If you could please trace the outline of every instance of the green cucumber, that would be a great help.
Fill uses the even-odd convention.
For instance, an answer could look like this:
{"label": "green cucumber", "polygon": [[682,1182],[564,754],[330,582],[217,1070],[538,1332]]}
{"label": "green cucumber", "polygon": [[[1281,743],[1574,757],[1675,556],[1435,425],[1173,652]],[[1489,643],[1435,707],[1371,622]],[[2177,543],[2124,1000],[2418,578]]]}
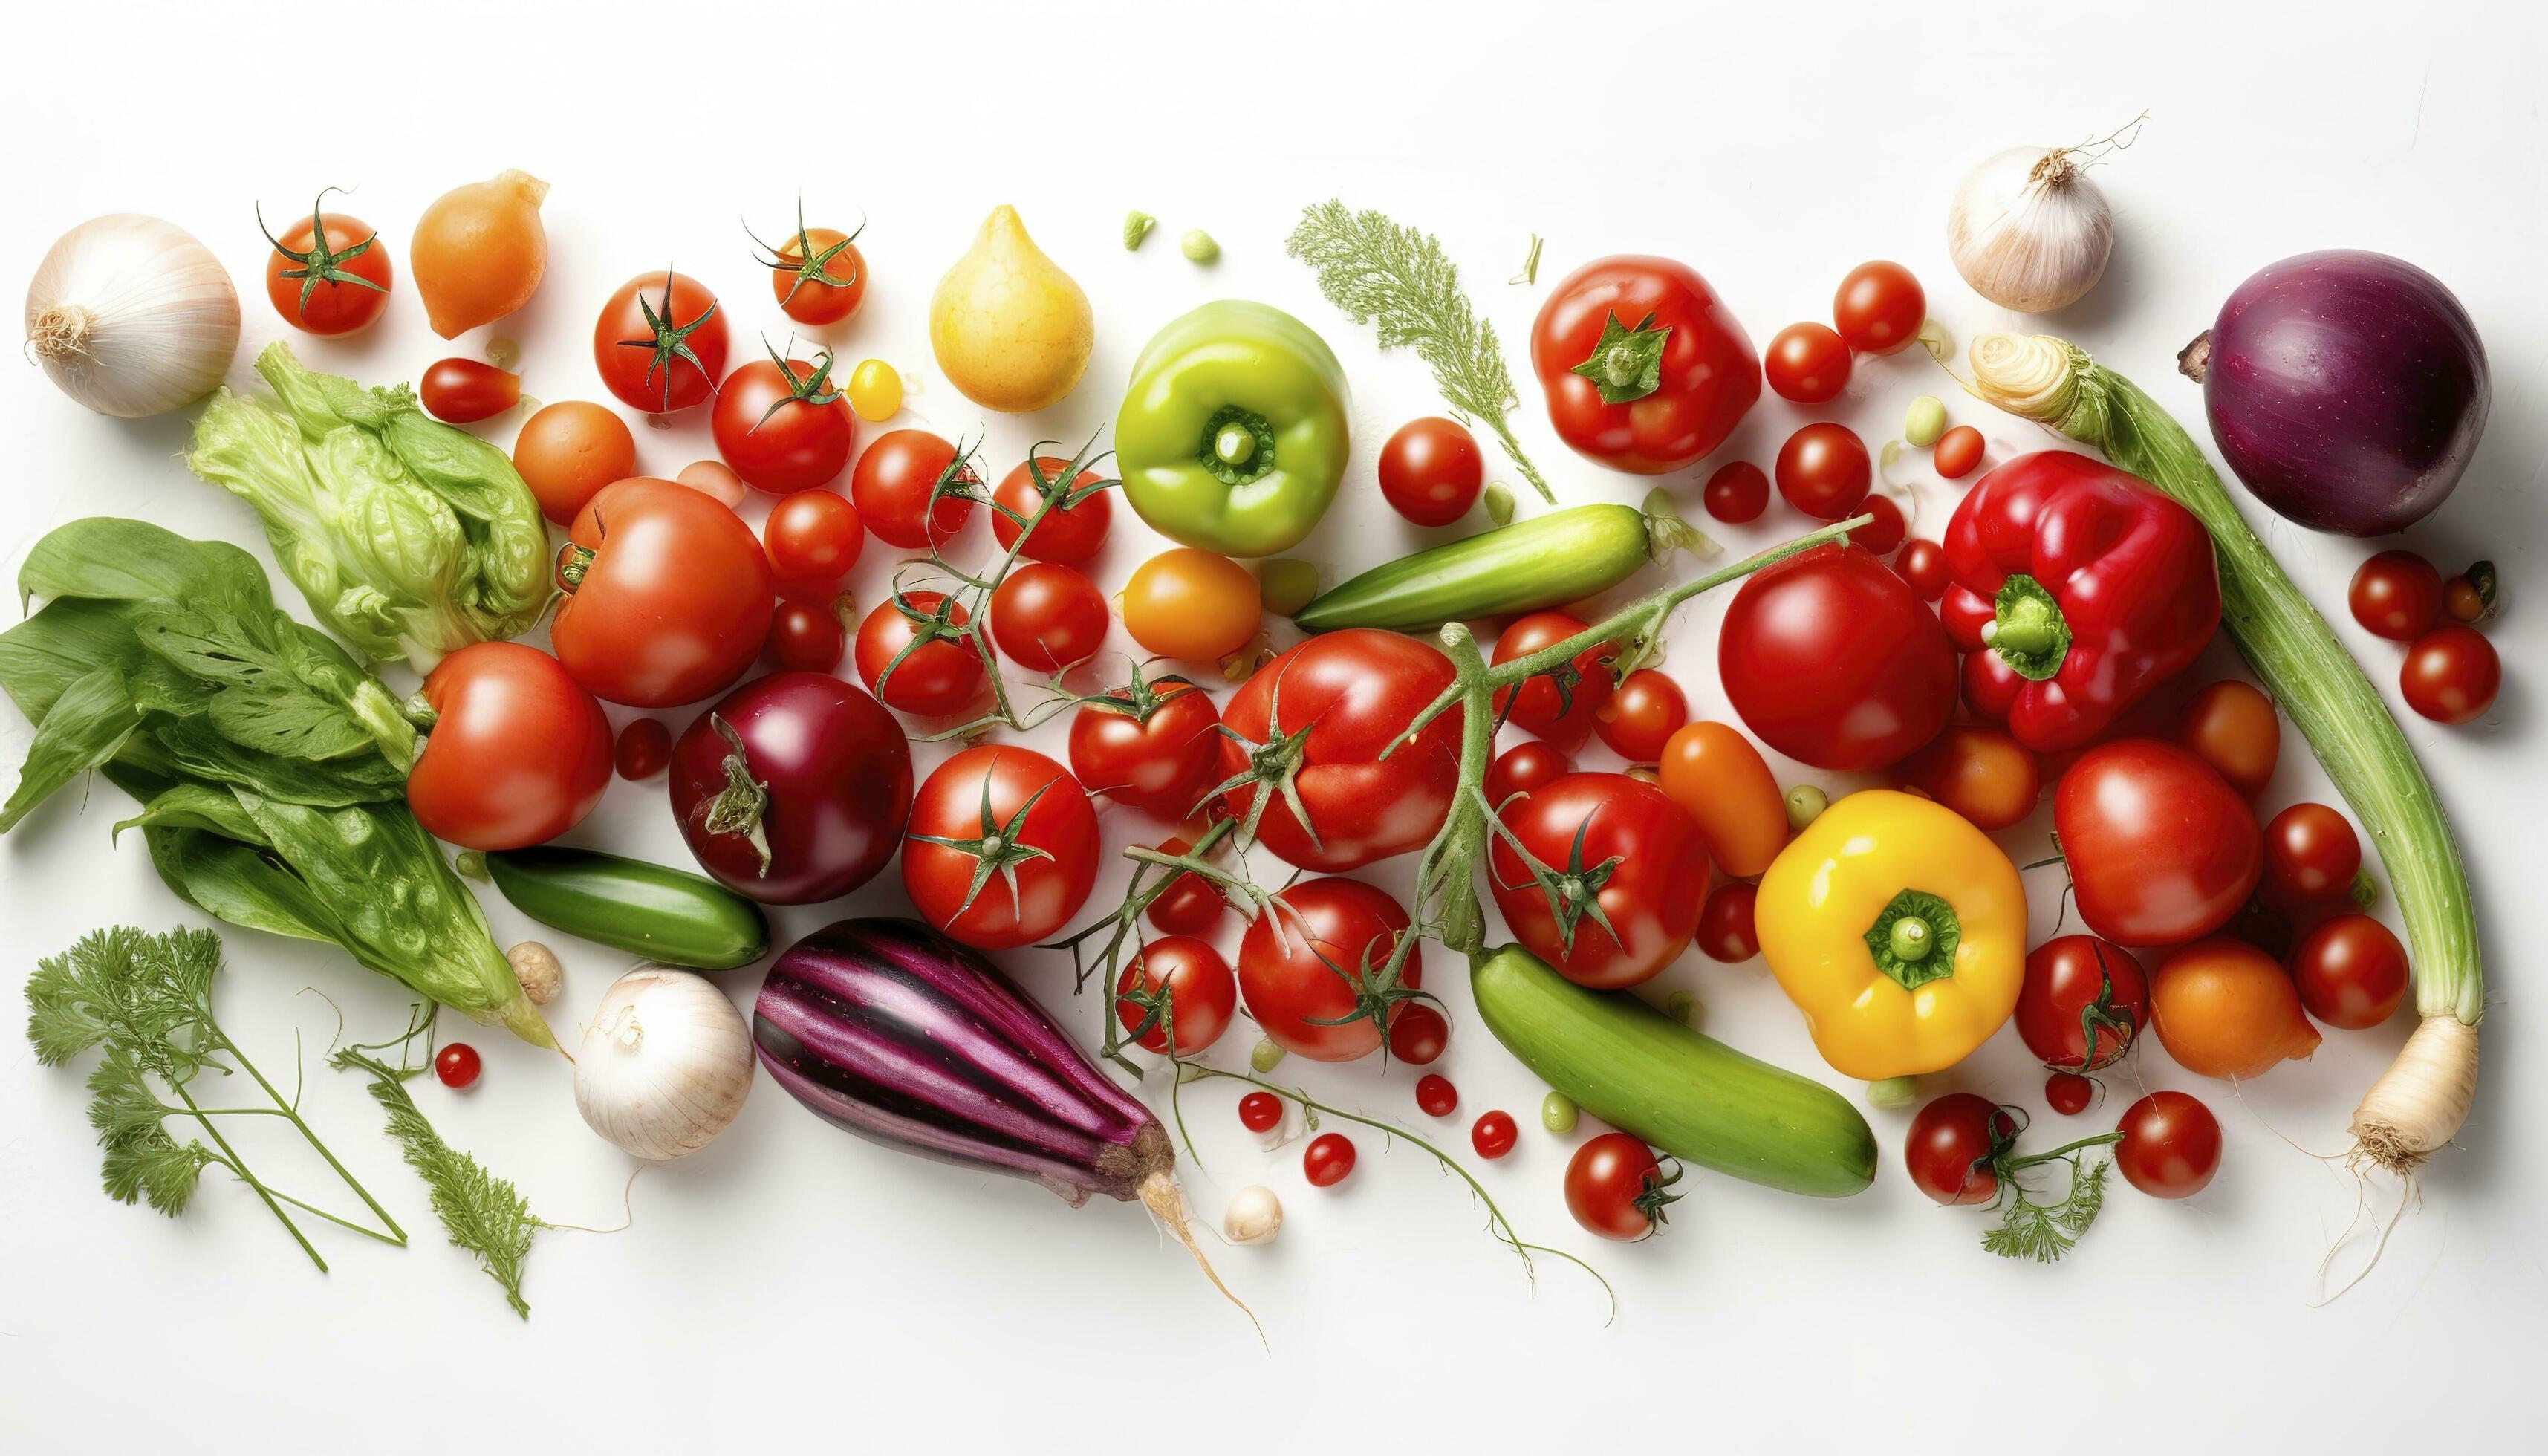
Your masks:
{"label": "green cucumber", "polygon": [[537,922],[577,937],[678,966],[717,971],[747,965],[769,949],[769,929],[762,907],[703,876],[595,851],[546,846],[485,855],[490,877],[508,902]]}
{"label": "green cucumber", "polygon": [[1361,626],[1412,632],[1452,621],[1530,610],[1581,600],[1618,585],[1651,560],[1696,533],[1670,515],[1652,516],[1626,504],[1590,504],[1539,515],[1411,555],[1362,573],[1317,597],[1293,617],[1298,627],[1315,633]]}
{"label": "green cucumber", "polygon": [[1589,1113],[1681,1160],[1774,1188],[1816,1197],[1847,1197],[1867,1188],[1873,1177],[1877,1153],[1869,1127],[1859,1111],[1831,1088],[1751,1057],[1672,1020],[1626,992],[1599,992],[1577,986],[1517,946],[1494,949],[1473,961],[1471,987],[1478,1013],[1498,1040],[1547,1083]]}

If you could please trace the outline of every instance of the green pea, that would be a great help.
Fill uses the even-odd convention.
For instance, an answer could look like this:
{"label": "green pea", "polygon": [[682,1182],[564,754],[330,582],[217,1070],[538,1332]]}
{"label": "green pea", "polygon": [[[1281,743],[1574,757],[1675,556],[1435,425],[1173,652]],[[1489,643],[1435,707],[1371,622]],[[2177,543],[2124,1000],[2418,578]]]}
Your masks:
{"label": "green pea", "polygon": [[1284,1060],[1287,1054],[1286,1050],[1269,1039],[1260,1038],[1249,1052],[1249,1062],[1252,1069],[1259,1074],[1269,1073]]}
{"label": "green pea", "polygon": [[1695,1028],[1703,1016],[1703,1007],[1694,994],[1685,990],[1670,993],[1666,1003],[1666,1012],[1674,1020],[1684,1025]]}
{"label": "green pea", "polygon": [[1949,421],[1945,404],[1934,396],[1922,395],[1913,400],[1908,409],[1905,424],[1905,438],[1911,446],[1926,448],[1932,446],[1944,433]]}
{"label": "green pea", "polygon": [[1220,256],[1221,248],[1215,239],[1205,230],[1199,228],[1186,231],[1180,242],[1181,253],[1190,261],[1199,264],[1209,264]]}
{"label": "green pea", "polygon": [[1561,1092],[1551,1091],[1544,1098],[1541,1110],[1541,1119],[1544,1129],[1553,1134],[1564,1135],[1576,1130],[1579,1118],[1579,1107],[1573,1100]]}
{"label": "green pea", "polygon": [[1809,784],[1799,784],[1789,789],[1784,796],[1784,805],[1791,831],[1801,832],[1827,809],[1829,802],[1827,793],[1820,787]]}
{"label": "green pea", "polygon": [[1509,524],[1513,516],[1514,499],[1511,491],[1501,483],[1490,484],[1484,494],[1484,498],[1487,513],[1493,525],[1500,527]]}

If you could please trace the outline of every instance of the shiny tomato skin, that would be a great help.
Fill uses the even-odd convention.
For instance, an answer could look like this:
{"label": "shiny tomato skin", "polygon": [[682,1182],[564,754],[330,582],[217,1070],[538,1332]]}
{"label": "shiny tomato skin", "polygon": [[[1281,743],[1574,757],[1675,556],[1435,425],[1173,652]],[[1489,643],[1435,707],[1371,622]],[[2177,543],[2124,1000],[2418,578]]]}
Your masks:
{"label": "shiny tomato skin", "polygon": [[2048,942],[2029,953],[2013,1021],[2028,1050],[2049,1069],[2071,1071],[2098,1070],[2118,1061],[2149,1019],[2149,990],[2144,969],[2130,951],[2089,935],[2071,934]]}
{"label": "shiny tomato skin", "polygon": [[1704,509],[1715,519],[1731,524],[1746,523],[1759,517],[1767,507],[1771,489],[1769,477],[1754,463],[1739,460],[1727,463],[1712,474],[1702,490]]}
{"label": "shiny tomato skin", "polygon": [[[782,496],[828,486],[847,467],[856,435],[856,417],[828,379],[816,396],[801,399],[774,360],[759,359],[744,363],[727,376],[718,391],[711,414],[711,433],[720,456],[746,484],[765,493]],[[790,359],[786,368],[800,385],[810,383],[818,367],[806,361]]]}
{"label": "shiny tomato skin", "polygon": [[[1780,446],[1773,472],[1781,497],[1797,510],[1824,521],[1839,521],[1856,513],[1867,496],[1872,479],[1872,464],[1864,442],[1849,427],[1824,420],[1800,427]],[[1870,555],[1882,555],[1867,547]]]}
{"label": "shiny tomato skin", "polygon": [[555,655],[577,682],[605,701],[657,708],[696,701],[736,682],[759,654],[772,620],[774,593],[767,558],[751,531],[732,510],[697,491],[667,481],[638,477],[604,487],[588,501],[575,519],[561,567],[586,550],[592,554],[580,580],[557,609],[551,629]]}
{"label": "shiny tomato skin", "polygon": [[1918,1189],[1942,1206],[1989,1204],[1999,1195],[1999,1178],[1985,1161],[2019,1131],[2010,1112],[1973,1093],[1956,1092],[1936,1098],[1916,1113],[1906,1138],[1904,1157],[1907,1172]]}
{"label": "shiny tomato skin", "polygon": [[[1382,966],[1410,928],[1407,911],[1383,891],[1360,881],[1325,876],[1297,883],[1277,894],[1278,906],[1252,921],[1242,941],[1236,975],[1246,1007],[1266,1037],[1287,1051],[1320,1061],[1352,1061],[1381,1048],[1383,1036],[1369,1015],[1357,1017],[1357,995],[1348,978]],[[1410,950],[1400,982],[1410,989],[1421,985],[1421,947]],[[1411,1003],[1400,999],[1387,1011],[1394,1026]]]}
{"label": "shiny tomato skin", "polygon": [[1851,350],[1838,333],[1823,324],[1808,321],[1788,325],[1774,336],[1763,355],[1763,372],[1772,390],[1785,400],[1805,404],[1819,404],[1836,398],[1846,386],[1851,372]]}
{"label": "shiny tomato skin", "polygon": [[1440,1074],[1427,1074],[1418,1079],[1414,1094],[1420,1111],[1434,1118],[1448,1117],[1457,1107],[1459,1098],[1455,1085]]}
{"label": "shiny tomato skin", "polygon": [[1833,304],[1834,328],[1842,340],[1854,351],[1881,356],[1899,352],[1916,340],[1927,316],[1925,294],[1913,273],[1896,262],[1877,260],[1862,264],[1847,275],[1836,292]]}
{"label": "shiny tomato skin", "polygon": [[2055,791],[2055,826],[2069,869],[2080,919],[2095,934],[2126,948],[2177,945],[2209,935],[2236,915],[2258,883],[2263,862],[2262,835],[2245,800],[2198,756],[2173,744],[2153,739],[2124,739],[2091,748],[2065,772]]}
{"label": "shiny tomato skin", "polygon": [[2495,649],[2483,634],[2470,627],[2454,623],[2429,631],[2411,645],[2402,668],[2402,692],[2411,707],[2426,718],[2449,725],[2461,725],[2481,717],[2493,706],[2501,685],[2501,661]]}
{"label": "shiny tomato skin", "polygon": [[418,400],[433,417],[450,423],[466,423],[486,419],[512,408],[520,400],[519,376],[475,360],[453,357],[437,361],[425,371],[417,387]]}
{"label": "shiny tomato skin", "polygon": [[1182,679],[1153,679],[1144,685],[1156,697],[1145,720],[1129,710],[1133,700],[1130,688],[1119,688],[1105,695],[1109,700],[1126,704],[1126,711],[1084,702],[1074,713],[1068,736],[1068,756],[1073,771],[1090,794],[1107,797],[1162,819],[1181,820],[1192,814],[1223,775],[1220,714],[1203,688]]}
{"label": "shiny tomato skin", "polygon": [[[1082,907],[1094,881],[1100,848],[1096,817],[1084,792],[1063,767],[1039,753],[1009,745],[984,745],[959,751],[934,770],[915,796],[902,858],[903,887],[925,921],[962,944],[989,951],[1007,950],[1050,939]],[[965,905],[980,857],[922,838],[969,842],[984,838],[985,800],[993,834],[1006,836],[1015,822],[1015,843],[1043,853],[1013,864],[1014,874],[994,873]]]}
{"label": "shiny tomato skin", "polygon": [[1570,948],[1546,893],[1503,833],[1489,836],[1489,883],[1499,911],[1519,944],[1575,983],[1597,989],[1618,989],[1651,979],[1688,948],[1697,923],[1709,861],[1692,817],[1655,786],[1619,774],[1569,774],[1501,808],[1500,821],[1528,854],[1559,877],[1567,876],[1580,840],[1581,870],[1591,873],[1609,867],[1595,899],[1610,928],[1606,930],[1587,911],[1575,923]]}
{"label": "shiny tomato skin", "polygon": [[1661,1190],[1664,1179],[1657,1159],[1645,1142],[1627,1134],[1612,1132],[1594,1137],[1577,1148],[1570,1160],[1563,1184],[1568,1209],[1582,1228],[1597,1236],[1622,1241],[1634,1241],[1650,1236],[1658,1227],[1655,1219],[1638,1204]]}
{"label": "shiny tomato skin", "polygon": [[1704,901],[1694,935],[1694,943],[1710,957],[1723,963],[1741,963],[1759,955],[1759,940],[1756,921],[1757,885],[1736,879],[1717,886]]}
{"label": "shiny tomato skin", "polygon": [[[1179,872],[1150,904],[1145,913],[1152,926],[1164,934],[1172,936],[1204,937],[1218,927],[1226,915],[1228,905],[1213,882],[1193,871]],[[1179,857],[1188,854],[1193,846],[1181,837],[1171,837],[1158,847],[1161,853]]]}
{"label": "shiny tomato skin", "polygon": [[1304,1178],[1314,1187],[1331,1187],[1343,1181],[1353,1170],[1356,1159],[1354,1144],[1340,1133],[1325,1133],[1312,1139],[1304,1153]]}
{"label": "shiny tomato skin", "polygon": [[1127,1033],[1138,1029],[1149,1016],[1145,1007],[1125,998],[1135,989],[1153,994],[1165,987],[1169,1010],[1138,1039],[1138,1046],[1155,1053],[1168,1050],[1169,1025],[1173,1026],[1175,1056],[1192,1056],[1210,1047],[1226,1031],[1236,1009],[1236,987],[1232,972],[1220,953],[1201,939],[1171,935],[1142,945],[1125,967],[1117,985],[1117,1014]]}
{"label": "shiny tomato skin", "polygon": [[786,496],[773,506],[762,530],[774,584],[783,592],[828,593],[837,588],[861,556],[865,533],[856,508],[846,498],[827,490],[808,490]]}
{"label": "shiny tomato skin", "polygon": [[774,611],[765,651],[772,662],[781,669],[829,674],[838,669],[847,649],[847,630],[836,609],[827,604],[790,598],[779,601]]}
{"label": "shiny tomato skin", "polygon": [[2394,641],[2412,642],[2438,621],[2444,604],[2444,586],[2438,571],[2425,559],[2412,551],[2395,550],[2378,553],[2362,562],[2348,586],[2348,606],[2357,623],[2375,635]]}
{"label": "shiny tomato skin", "polygon": [[2355,912],[2333,916],[2314,927],[2291,951],[2290,966],[2305,1010],[2318,1021],[2342,1030],[2368,1030],[2386,1023],[2402,1002],[2410,986],[2408,956],[2396,936],[2377,920]]}
{"label": "shiny tomato skin", "polygon": [[2207,1187],[2217,1173],[2222,1153],[2222,1133],[2216,1118],[2198,1099],[2173,1090],[2153,1093],[2131,1105],[2117,1127],[2124,1136],[2115,1150],[2115,1164],[2128,1182],[2145,1195],[2169,1200],[2187,1198]]}
{"label": "shiny tomato skin", "polygon": [[1483,458],[1470,431],[1452,419],[1430,416],[1414,419],[1397,429],[1385,444],[1378,463],[1378,479],[1385,500],[1403,517],[1417,526],[1446,526],[1468,513],[1481,495],[1484,478]]}
{"label": "shiny tomato skin", "polygon": [[1013,568],[994,592],[989,615],[993,637],[1006,657],[1032,671],[1050,675],[1093,657],[1104,644],[1110,619],[1106,601],[1086,576],[1072,567],[1045,562],[1027,562]]}
{"label": "shiny tomato skin", "polygon": [[1260,1091],[1248,1093],[1241,1097],[1237,1110],[1242,1125],[1250,1131],[1261,1134],[1273,1131],[1283,1120],[1282,1104],[1274,1095]]}
{"label": "shiny tomato skin", "polygon": [[1946,628],[1912,589],[1870,555],[1855,547],[1827,543],[1746,578],[1724,618],[1719,637],[1719,668],[1726,695],[1745,725],[1769,748],[1816,768],[1838,771],[1873,771],[1899,761],[1935,738],[1955,708],[1958,664]]}
{"label": "shiny tomato skin", "polygon": [[2343,899],[2350,891],[2361,864],[2361,844],[2351,824],[2338,811],[2324,804],[2304,801],[2281,810],[2265,828],[2263,885],[2270,898],[2285,908]]}
{"label": "shiny tomato skin", "polygon": [[[992,495],[991,524],[1000,549],[1007,552],[1024,532],[1028,541],[1021,554],[1030,560],[1074,565],[1094,557],[1103,546],[1111,525],[1112,490],[1095,490],[1072,504],[1061,503],[1073,493],[1093,487],[1107,478],[1097,470],[1087,468],[1066,483],[1059,478],[1072,462],[1055,456],[1037,456],[1032,471],[1028,462],[1021,462],[1001,482]],[[1060,498],[1037,520],[1047,491]],[[1036,521],[1030,533],[1021,523],[1028,520]],[[1040,488],[1035,474],[1040,470],[1046,485]]]}
{"label": "shiny tomato skin", "polygon": [[2224,680],[2205,685],[2189,699],[2179,720],[2178,741],[2212,766],[2233,787],[2252,799],[2270,783],[2278,760],[2280,733],[2275,707],[2260,689],[2238,680]]}
{"label": "shiny tomato skin", "polygon": [[[1682,263],[1654,256],[1620,255],[1590,262],[1556,285],[1533,324],[1530,352],[1556,432],[1576,452],[1613,469],[1649,476],[1686,468],[1721,444],[1761,395],[1761,365],[1746,333],[1701,276]],[[1673,329],[1662,352],[1659,389],[1641,399],[1616,405],[1604,403],[1593,380],[1570,372],[1592,356],[1608,319],[1633,327],[1651,317],[1653,326]]]}
{"label": "shiny tomato skin", "polygon": [[[1561,669],[1537,675],[1512,687],[1498,690],[1492,701],[1505,722],[1570,754],[1581,747],[1593,731],[1595,714],[1610,700],[1614,680],[1604,661],[1613,650],[1608,644],[1594,644],[1577,655]],[[1586,630],[1587,623],[1562,611],[1542,610],[1519,616],[1498,636],[1491,663],[1501,665],[1558,644]]]}
{"label": "shiny tomato skin", "polygon": [[1688,721],[1686,699],[1678,683],[1660,670],[1648,668],[1631,672],[1595,710],[1592,727],[1603,743],[1631,763],[1652,764],[1659,761],[1674,734]]}
{"label": "shiny tomato skin", "polygon": [[1259,634],[1263,612],[1262,587],[1255,575],[1232,559],[1193,548],[1177,547],[1158,553],[1135,569],[1116,598],[1128,633],[1148,655],[1184,661],[1213,662],[1248,648]]}
{"label": "shiny tomato skin", "polygon": [[[852,471],[850,494],[866,528],[889,545],[912,552],[946,544],[960,533],[975,503],[971,495],[951,491],[931,499],[939,481],[956,461],[956,446],[926,429],[907,428],[884,432],[860,453]],[[970,491],[975,482],[968,464],[957,477]]]}
{"label": "shiny tomato skin", "polygon": [[1392,1022],[1388,1050],[1392,1059],[1413,1065],[1428,1065],[1437,1060],[1446,1048],[1449,1035],[1448,1019],[1431,1005],[1419,1002],[1408,1005]]}
{"label": "shiny tomato skin", "polygon": [[642,780],[664,771],[669,762],[673,744],[671,731],[660,719],[641,717],[630,720],[619,732],[615,747],[615,766],[620,776],[631,781]]}
{"label": "shiny tomato skin", "polygon": [[[887,707],[925,717],[949,716],[972,702],[983,690],[987,673],[979,653],[964,640],[941,637],[923,644],[896,663],[895,659],[917,635],[915,625],[897,605],[897,599],[925,617],[933,615],[945,596],[936,592],[914,591],[878,603],[861,624],[855,644],[856,665],[862,680]],[[961,605],[955,607],[951,620],[959,627],[969,619]]]}
{"label": "shiny tomato skin", "polygon": [[[741,895],[770,904],[808,904],[836,898],[873,879],[898,849],[913,802],[913,772],[908,744],[900,725],[864,691],[826,674],[782,671],[742,685],[689,724],[674,747],[669,790],[675,819],[695,859],[712,877]],[[738,752],[719,724],[741,739],[741,770],[767,793],[759,824],[772,856],[766,867],[748,833],[709,828],[710,809],[733,781],[728,763]]]}
{"label": "shiny tomato skin", "polygon": [[[269,300],[284,319],[305,332],[319,336],[342,336],[367,328],[385,313],[394,279],[388,245],[370,226],[347,214],[318,214],[317,220],[305,214],[274,237],[281,247],[307,254],[320,234],[313,222],[323,222],[325,249],[339,257],[335,270],[374,284],[326,279],[310,288],[308,278],[286,278],[281,275],[304,266],[278,249],[269,249],[264,270]],[[349,259],[341,255],[368,239],[372,245]]]}
{"label": "shiny tomato skin", "polygon": [[2047,1077],[2045,1092],[2048,1106],[2053,1111],[2064,1116],[2074,1116],[2086,1109],[2094,1098],[2098,1085],[2085,1077],[2074,1073],[2054,1071]]}
{"label": "shiny tomato skin", "polygon": [[[794,322],[817,326],[839,322],[855,314],[863,302],[869,278],[862,251],[840,230],[827,228],[805,228],[789,235],[773,250],[773,256],[785,266],[772,268],[772,292],[782,313]],[[803,269],[808,258],[831,254],[821,267],[820,278],[806,276]]]}
{"label": "shiny tomato skin", "polygon": [[1786,843],[1790,832],[1782,792],[1756,747],[1730,724],[1703,720],[1684,725],[1670,737],[1658,762],[1658,782],[1663,792],[1689,814],[1699,829],[1710,856],[1729,876],[1752,877],[1763,873]]}
{"label": "shiny tomato skin", "polygon": [[1989,723],[2004,725],[2012,710],[2018,694],[2028,682],[1995,652],[1977,652],[1963,656],[1959,669],[1961,701],[1974,717]]}
{"label": "shiny tomato skin", "polygon": [[1986,832],[2015,827],[2033,814],[2042,788],[2036,754],[2007,734],[1990,728],[1952,727],[1895,768],[1896,782],[1935,799]]}
{"label": "shiny tomato skin", "polygon": [[1960,425],[1948,430],[1933,447],[1933,466],[1942,477],[1948,480],[1956,480],[1969,474],[1980,462],[1984,449],[1983,436],[1971,425]]}
{"label": "shiny tomato skin", "polygon": [[1517,745],[1498,756],[1490,766],[1483,787],[1491,805],[1502,805],[1515,793],[1530,791],[1563,774],[1573,772],[1573,764],[1567,755],[1542,741],[1530,740]]}
{"label": "shiny tomato skin", "polygon": [[[604,303],[593,331],[594,363],[606,388],[626,406],[650,412],[670,412],[707,402],[726,373],[728,334],[725,315],[712,292],[694,278],[670,270],[639,275],[622,286]],[[659,350],[659,331],[645,317],[650,308],[668,330],[689,329],[681,342],[691,358]]]}
{"label": "shiny tomato skin", "polygon": [[1953,577],[1942,544],[1922,538],[1914,538],[1905,542],[1892,564],[1894,570],[1926,600],[1935,602],[1943,595]]}
{"label": "shiny tomato skin", "polygon": [[406,785],[410,808],[429,834],[467,849],[498,852],[543,843],[572,828],[589,814],[608,785],[612,761],[612,730],[598,703],[550,655],[515,642],[481,642],[447,655],[425,679],[421,695],[436,716]]}
{"label": "shiny tomato skin", "polygon": [[563,401],[541,407],[521,425],[511,452],[512,464],[537,500],[546,519],[569,527],[593,496],[612,483],[637,476],[636,451],[632,432],[620,417],[604,406],[585,401]]}
{"label": "shiny tomato skin", "polygon": [[1306,827],[1274,785],[1245,782],[1225,794],[1227,811],[1243,821],[1259,791],[1272,794],[1257,825],[1257,840],[1286,863],[1311,870],[1339,872],[1423,847],[1443,824],[1457,786],[1462,710],[1454,706],[1384,758],[1413,719],[1455,677],[1449,660],[1421,641],[1386,631],[1356,628],[1321,634],[1286,651],[1258,670],[1228,701],[1221,749],[1225,778],[1248,772],[1252,749],[1308,729],[1293,785],[1312,822]]}
{"label": "shiny tomato skin", "polygon": [[1516,1122],[1506,1111],[1491,1110],[1477,1118],[1472,1130],[1472,1145],[1480,1157],[1492,1160],[1500,1159],[1508,1154],[1517,1143],[1518,1132]]}
{"label": "shiny tomato skin", "polygon": [[1866,514],[1871,517],[1868,522],[1853,530],[1849,538],[1854,544],[1879,558],[1890,557],[1903,546],[1907,532],[1907,521],[1899,505],[1889,497],[1871,494],[1862,501],[1853,514]]}

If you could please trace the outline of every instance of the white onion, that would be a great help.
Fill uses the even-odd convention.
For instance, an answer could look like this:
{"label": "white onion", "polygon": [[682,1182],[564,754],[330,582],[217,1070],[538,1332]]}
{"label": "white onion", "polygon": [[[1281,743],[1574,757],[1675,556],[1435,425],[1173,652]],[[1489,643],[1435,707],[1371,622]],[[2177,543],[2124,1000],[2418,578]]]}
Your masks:
{"label": "white onion", "polygon": [[220,384],[237,346],[241,318],[235,290],[215,256],[193,235],[165,221],[135,214],[115,214],[91,220],[65,233],[46,254],[29,288],[25,310],[27,348],[61,391],[101,413],[131,418],[161,414],[199,400]]}
{"label": "white onion", "polygon": [[1956,191],[1949,217],[1949,245],[1956,267],[1969,286],[1990,301],[2019,312],[2038,313],[2064,307],[2086,294],[2103,276],[2113,248],[2113,223],[2109,205],[2083,168],[2093,155],[2080,148],[2019,147],[2000,152],[1975,167]]}
{"label": "white onion", "polygon": [[608,989],[586,1032],[576,1059],[575,1092],[583,1119],[602,1138],[637,1157],[661,1161],[682,1157],[705,1145],[737,1117],[749,1090],[754,1068],[753,1045],[742,1018],[721,990],[698,974],[648,963],[621,977]]}

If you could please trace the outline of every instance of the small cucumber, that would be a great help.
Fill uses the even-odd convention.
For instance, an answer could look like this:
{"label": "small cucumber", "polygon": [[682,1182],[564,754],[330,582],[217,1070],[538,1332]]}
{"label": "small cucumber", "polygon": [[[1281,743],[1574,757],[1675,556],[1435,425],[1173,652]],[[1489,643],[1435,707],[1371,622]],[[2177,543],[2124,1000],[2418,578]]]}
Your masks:
{"label": "small cucumber", "polygon": [[546,846],[485,855],[491,878],[508,902],[538,922],[583,939],[675,965],[713,971],[743,966],[761,957],[769,949],[769,927],[761,907],[702,876],[595,851]]}
{"label": "small cucumber", "polygon": [[[1656,519],[1627,504],[1590,504],[1539,515],[1411,555],[1367,571],[1320,595],[1293,617],[1304,631],[1322,632],[1358,626],[1412,632],[1452,621],[1530,610],[1579,600],[1617,586],[1663,550]],[[1664,528],[1689,529],[1665,516]]]}
{"label": "small cucumber", "polygon": [[1827,1086],[1768,1064],[1677,1023],[1625,992],[1598,992],[1575,985],[1517,946],[1495,948],[1472,964],[1471,990],[1480,1016],[1499,1041],[1546,1082],[1590,1113],[1677,1158],[1774,1188],[1818,1197],[1847,1197],[1869,1186],[1877,1155],[1870,1128],[1856,1108]]}

